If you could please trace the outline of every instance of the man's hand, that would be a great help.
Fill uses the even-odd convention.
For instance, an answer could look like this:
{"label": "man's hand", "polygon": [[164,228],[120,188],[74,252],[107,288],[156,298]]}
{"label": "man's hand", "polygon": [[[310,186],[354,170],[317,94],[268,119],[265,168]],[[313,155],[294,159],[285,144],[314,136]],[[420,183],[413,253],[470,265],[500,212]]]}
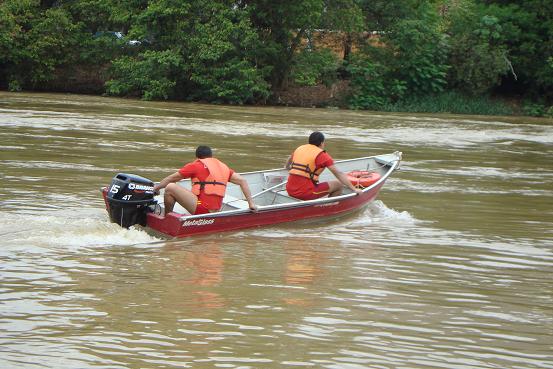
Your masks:
{"label": "man's hand", "polygon": [[243,193],[248,202],[249,206],[249,209],[253,212],[257,212],[257,207],[254,202],[247,182],[244,178],[239,175],[238,173],[234,172],[231,176],[229,180],[232,183],[236,184],[240,186]]}
{"label": "man's hand", "polygon": [[253,199],[250,198],[248,201],[250,211],[255,212],[253,213],[257,212],[258,209],[253,200]]}
{"label": "man's hand", "polygon": [[159,195],[159,191],[164,188],[170,183],[178,182],[179,181],[185,178],[178,171],[168,176],[163,179],[158,183],[154,185],[154,193]]}

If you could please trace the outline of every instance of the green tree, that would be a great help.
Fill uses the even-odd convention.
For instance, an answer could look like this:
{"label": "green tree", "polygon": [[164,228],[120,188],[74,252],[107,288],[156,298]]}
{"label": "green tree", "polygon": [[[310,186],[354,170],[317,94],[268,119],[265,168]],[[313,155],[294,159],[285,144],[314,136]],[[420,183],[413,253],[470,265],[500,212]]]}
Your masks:
{"label": "green tree", "polygon": [[359,39],[365,28],[363,13],[362,9],[358,1],[354,0],[326,0],[322,16],[320,28],[324,30],[337,31],[342,35],[342,43],[344,51],[343,59],[348,60],[352,52],[353,42]]}
{"label": "green tree", "polygon": [[[111,80],[105,85],[109,94],[137,96],[147,99],[181,99],[240,104],[264,101],[287,86],[290,81],[299,85],[329,84],[336,78],[350,78],[352,91],[351,105],[360,108],[383,108],[404,100],[441,93],[447,87],[481,96],[492,91],[522,95],[548,107],[553,99],[553,8],[548,0],[371,0],[111,0],[2,0],[0,4],[0,87],[15,90],[41,87],[68,70],[74,75],[91,70],[103,73],[111,65]],[[313,45],[310,41],[315,33],[331,32],[339,37],[344,49],[344,60],[338,60],[328,51]],[[102,37],[115,31],[124,33],[124,38]],[[141,40],[141,45],[130,45],[128,40]]]}
{"label": "green tree", "polygon": [[439,31],[439,20],[434,9],[426,6],[418,9],[419,17],[414,19],[403,19],[399,21],[392,27],[391,31],[383,36],[387,58],[392,65],[393,77],[406,83],[407,93],[424,94],[442,92],[446,84],[446,77],[448,68],[447,59],[449,48],[445,35]]}
{"label": "green tree", "polygon": [[400,99],[404,96],[406,88],[406,82],[393,78],[393,71],[386,65],[378,62],[374,62],[372,57],[362,54],[358,54],[353,56],[347,68],[351,76],[351,80],[352,92],[348,102],[350,107],[354,109],[379,110],[383,110],[392,103]]}
{"label": "green tree", "polygon": [[319,50],[304,50],[298,54],[293,63],[291,74],[291,78],[295,84],[302,86],[313,86],[321,83],[329,86],[337,80],[337,71],[341,63],[336,55],[331,50],[325,49]]}
{"label": "green tree", "polygon": [[294,60],[307,32],[314,30],[320,25],[324,9],[324,0],[301,0],[291,1],[281,0],[277,1],[271,0],[245,0],[240,4],[249,12],[253,26],[257,31],[261,42],[256,53],[256,59],[260,64],[269,67],[271,72],[269,81],[273,89],[277,91],[283,88],[288,79],[291,69]]}
{"label": "green tree", "polygon": [[206,99],[210,101],[221,103],[239,103],[252,102],[267,99],[269,86],[264,79],[267,71],[256,67],[254,55],[259,43],[257,34],[251,25],[248,13],[242,9],[234,8],[227,3],[215,3],[208,6],[195,8],[194,17],[194,31],[188,41],[187,50],[187,63],[189,70],[191,87],[189,96],[194,99]]}
{"label": "green tree", "polygon": [[107,92],[112,95],[133,96],[139,96],[146,100],[163,99],[168,99],[175,96],[175,90],[176,82],[172,77],[178,73],[182,59],[180,55],[172,50],[167,50],[163,51],[147,51],[141,54],[137,57],[124,56],[115,60],[112,67],[115,75],[120,77],[107,81],[106,86]]}
{"label": "green tree", "polygon": [[484,94],[501,83],[501,79],[509,70],[509,61],[507,57],[507,49],[503,42],[503,29],[497,17],[486,14],[486,9],[478,8],[470,1],[465,1],[450,9],[450,23],[447,31],[450,35],[451,51],[449,58],[451,66],[449,77],[451,86],[467,93],[478,95]]}
{"label": "green tree", "polygon": [[18,89],[26,85],[33,86],[53,78],[56,67],[71,62],[74,55],[73,51],[78,42],[78,29],[67,12],[61,8],[49,8],[45,10],[40,6],[40,0],[6,0],[0,4],[0,52],[0,66],[3,70],[4,84],[8,84],[11,89]]}
{"label": "green tree", "polygon": [[142,11],[147,8],[148,0],[120,0],[116,1],[108,0],[60,0],[59,4],[70,12],[75,22],[81,23],[88,32],[92,34],[99,31],[118,31],[126,34]]}
{"label": "green tree", "polygon": [[[253,102],[268,97],[268,86],[264,79],[267,70],[256,66],[255,55],[258,43],[257,33],[252,29],[247,11],[226,1],[200,1],[157,0],[150,2],[147,8],[137,16],[137,22],[130,31],[131,34],[151,40],[150,50],[135,57],[124,57],[114,63],[114,78],[107,86],[110,94],[134,94],[147,99],[156,98],[178,98],[225,103],[238,103]],[[139,69],[141,73],[132,73],[132,69]],[[129,72],[133,77],[129,79]]]}
{"label": "green tree", "polygon": [[514,73],[507,74],[503,81],[503,91],[527,95],[535,98],[544,96],[553,100],[553,76],[547,63],[548,58],[553,56],[553,7],[550,0],[529,0],[525,1],[503,0],[481,0],[477,2],[483,5],[487,13],[497,18],[503,29],[502,35]]}
{"label": "green tree", "polygon": [[418,0],[396,0],[392,1],[386,0],[358,0],[359,5],[363,12],[367,31],[382,32],[386,32],[395,26],[400,20],[416,18],[419,6],[423,5],[427,5],[430,1]]}
{"label": "green tree", "polygon": [[423,5],[414,9],[408,18],[403,18],[385,23],[388,28],[380,32],[378,44],[367,44],[359,57],[352,60],[348,67],[351,77],[352,95],[350,101],[350,106],[358,108],[379,109],[386,105],[401,99],[406,95],[422,95],[440,92],[444,89],[446,82],[448,45],[445,36],[440,32],[439,21],[435,8]]}

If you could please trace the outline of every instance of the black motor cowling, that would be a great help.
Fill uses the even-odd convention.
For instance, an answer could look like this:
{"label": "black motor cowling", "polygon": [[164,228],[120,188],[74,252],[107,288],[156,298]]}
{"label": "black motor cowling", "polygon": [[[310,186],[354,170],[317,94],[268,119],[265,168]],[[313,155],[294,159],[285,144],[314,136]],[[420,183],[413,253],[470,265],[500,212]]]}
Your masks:
{"label": "black motor cowling", "polygon": [[118,224],[123,227],[127,228],[135,224],[146,225],[146,215],[149,210],[149,206],[157,203],[154,199],[154,183],[150,180],[133,174],[119,173],[112,179],[112,183],[107,190],[106,200],[108,204],[108,210],[111,221]]}

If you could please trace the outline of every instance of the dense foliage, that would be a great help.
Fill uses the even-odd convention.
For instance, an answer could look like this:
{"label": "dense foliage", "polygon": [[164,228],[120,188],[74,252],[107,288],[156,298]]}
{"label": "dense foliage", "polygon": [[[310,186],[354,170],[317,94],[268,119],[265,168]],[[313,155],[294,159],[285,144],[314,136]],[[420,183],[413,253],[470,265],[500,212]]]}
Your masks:
{"label": "dense foliage", "polygon": [[[475,101],[493,104],[490,96],[503,96],[529,102],[524,106],[524,113],[537,115],[550,114],[553,101],[553,8],[548,0],[362,0],[117,0],[1,0],[0,5],[0,88],[15,90],[43,88],[69,71],[106,70],[104,92],[111,95],[140,97],[146,99],[173,99],[238,104],[272,102],[285,89],[295,86],[331,85],[339,79],[349,80],[350,96],[343,104],[359,109],[400,110],[418,105],[428,110],[427,103],[442,101],[443,110],[475,106]],[[313,41],[314,35],[332,31],[339,50]],[[450,104],[455,98],[462,104]]]}

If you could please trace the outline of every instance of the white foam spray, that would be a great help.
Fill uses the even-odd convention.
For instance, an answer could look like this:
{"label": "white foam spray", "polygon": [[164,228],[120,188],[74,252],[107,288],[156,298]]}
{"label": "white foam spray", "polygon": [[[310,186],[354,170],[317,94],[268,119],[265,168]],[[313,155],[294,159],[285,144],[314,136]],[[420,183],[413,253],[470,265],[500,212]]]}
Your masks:
{"label": "white foam spray", "polygon": [[56,248],[75,249],[97,247],[127,245],[148,245],[160,240],[139,229],[135,228],[125,229],[109,222],[105,210],[89,208],[79,209],[67,209],[52,211],[45,213],[26,214],[5,212],[0,215],[0,231],[5,247],[16,247],[30,245],[41,248]]}

